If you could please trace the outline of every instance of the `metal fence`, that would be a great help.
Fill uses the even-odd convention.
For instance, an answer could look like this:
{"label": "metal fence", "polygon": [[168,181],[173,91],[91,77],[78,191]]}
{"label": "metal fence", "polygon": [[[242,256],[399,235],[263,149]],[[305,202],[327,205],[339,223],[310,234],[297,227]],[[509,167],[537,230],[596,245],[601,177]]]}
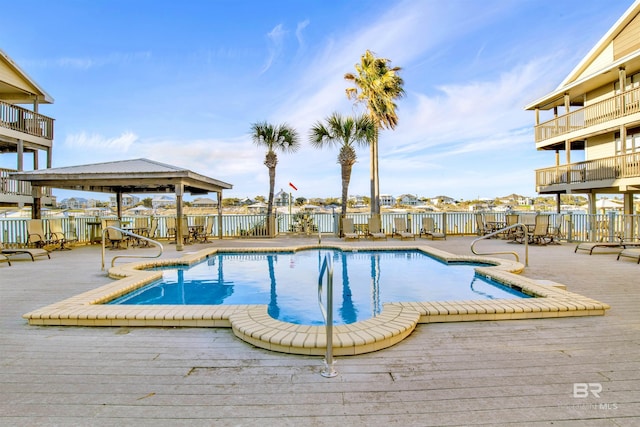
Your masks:
{"label": "metal fence", "polygon": [[[550,216],[550,226],[559,227],[563,239],[569,242],[613,240],[622,237],[640,239],[640,215],[626,215],[615,212],[610,212],[603,214],[553,214],[541,213]],[[381,213],[381,222],[384,233],[391,235],[394,230],[394,218],[404,218],[409,230],[418,236],[420,232],[423,217],[433,218],[436,228],[443,231],[448,235],[475,235],[478,231],[475,212],[448,212],[444,213]],[[339,235],[340,213],[305,213],[303,214],[277,214],[273,216],[273,235]],[[213,238],[219,238],[219,230],[222,229],[222,238],[242,238],[269,237],[267,226],[267,216],[263,214],[253,215],[223,215],[221,226],[217,215],[186,215],[189,226],[203,223],[209,221],[213,222]],[[53,219],[62,219],[63,230],[69,235],[73,235],[79,243],[89,243],[100,238],[102,220],[116,218],[114,217],[70,216],[62,218],[43,218],[45,234],[49,232],[49,221]],[[27,218],[0,218],[0,240],[6,246],[24,246],[27,241]],[[155,238],[168,239],[167,216],[156,216],[158,223]],[[366,227],[370,214],[356,213],[346,215],[353,219],[356,227]],[[151,224],[151,217],[124,216],[121,221],[139,224],[141,220]],[[528,212],[514,212],[520,214],[520,222],[532,223],[536,213]],[[506,212],[491,212],[496,221],[506,221]]]}

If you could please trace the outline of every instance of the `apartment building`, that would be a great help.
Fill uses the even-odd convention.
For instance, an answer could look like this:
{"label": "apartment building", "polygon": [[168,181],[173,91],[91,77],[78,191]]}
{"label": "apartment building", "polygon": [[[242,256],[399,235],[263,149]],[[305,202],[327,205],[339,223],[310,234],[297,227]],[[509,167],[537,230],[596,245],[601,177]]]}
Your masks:
{"label": "apartment building", "polygon": [[0,206],[19,206],[32,205],[34,197],[39,198],[42,206],[53,206],[55,202],[49,187],[39,187],[34,190],[29,182],[18,181],[10,178],[10,173],[25,170],[34,170],[51,167],[54,130],[54,119],[39,113],[39,106],[43,104],[53,104],[53,98],[25,73],[4,51],[0,50],[0,156],[9,156],[10,160],[2,164],[15,163],[15,168],[0,168]]}
{"label": "apartment building", "polygon": [[[623,196],[625,213],[633,214],[633,194],[640,194],[640,0],[636,0],[630,7],[560,84],[554,91],[524,107],[535,112],[535,145],[538,150],[555,151],[555,163],[547,167],[536,170],[536,189],[539,194],[558,194],[558,206],[560,194],[582,193],[588,195],[590,213],[596,213],[596,194],[615,194]],[[577,156],[581,161],[574,161]]]}

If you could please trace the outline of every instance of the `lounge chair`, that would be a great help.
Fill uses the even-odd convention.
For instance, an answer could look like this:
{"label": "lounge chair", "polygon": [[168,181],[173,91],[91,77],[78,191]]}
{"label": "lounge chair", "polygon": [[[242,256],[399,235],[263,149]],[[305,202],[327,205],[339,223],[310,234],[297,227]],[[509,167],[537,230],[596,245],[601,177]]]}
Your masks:
{"label": "lounge chair", "polygon": [[0,254],[0,262],[7,262],[10,267],[11,265],[10,259],[6,256],[7,255],[2,254]]}
{"label": "lounge chair", "polygon": [[440,229],[435,227],[435,223],[433,218],[429,217],[422,217],[422,227],[420,231],[420,238],[424,233],[425,237],[430,237],[432,240],[437,239],[446,239],[446,234],[440,231]]}
{"label": "lounge chair", "polygon": [[368,235],[373,239],[382,239],[387,240],[387,237],[381,227],[380,217],[376,216],[368,219]]}
{"label": "lounge chair", "polygon": [[[5,257],[10,266],[11,264],[8,258],[14,255],[26,254],[30,256],[32,261],[35,261],[35,258],[41,256],[47,256],[50,260],[50,254],[48,250],[37,248],[5,248],[0,241],[0,251],[1,255]],[[6,260],[0,260],[1,262]]]}
{"label": "lounge chair", "polygon": [[405,218],[394,218],[394,230],[392,234],[392,238],[395,235],[400,235],[401,240],[406,239],[415,239],[415,234],[409,231],[407,225]]}
{"label": "lounge chair", "polygon": [[360,238],[360,234],[356,232],[353,220],[352,218],[342,218],[342,233],[345,240],[350,240],[348,239],[356,240]]}
{"label": "lounge chair", "polygon": [[575,254],[579,250],[588,251],[591,256],[595,248],[619,248],[626,249],[636,247],[640,247],[640,240],[633,238],[620,238],[616,236],[614,241],[588,242],[582,242],[578,244],[574,250]]}
{"label": "lounge chair", "polygon": [[624,257],[635,258],[637,262],[637,264],[640,264],[640,249],[634,248],[627,248],[629,249],[624,249],[620,252],[618,253],[617,260],[620,260],[620,257]]}

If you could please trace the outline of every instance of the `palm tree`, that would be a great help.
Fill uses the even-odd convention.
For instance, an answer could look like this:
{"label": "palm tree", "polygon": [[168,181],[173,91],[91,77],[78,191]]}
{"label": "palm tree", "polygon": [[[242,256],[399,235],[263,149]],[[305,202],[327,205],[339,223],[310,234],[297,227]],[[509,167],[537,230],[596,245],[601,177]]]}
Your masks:
{"label": "palm tree", "polygon": [[311,145],[317,148],[322,148],[327,145],[336,145],[341,147],[338,156],[338,162],[341,166],[342,188],[342,218],[346,215],[347,206],[348,190],[353,165],[355,164],[357,157],[354,145],[356,144],[365,145],[369,144],[375,131],[374,124],[366,114],[355,118],[349,116],[344,118],[338,113],[334,113],[325,119],[326,125],[318,121],[311,129],[309,137]]}
{"label": "palm tree", "polygon": [[264,164],[269,169],[269,193],[267,211],[267,229],[270,236],[272,232],[272,217],[274,193],[275,181],[275,171],[278,160],[276,151],[280,151],[286,153],[293,153],[299,149],[300,144],[296,130],[285,124],[275,126],[266,122],[257,122],[251,125],[251,134],[253,142],[258,146],[267,148]]}
{"label": "palm tree", "polygon": [[370,161],[371,169],[371,214],[380,214],[379,197],[378,152],[378,141],[379,131],[384,128],[393,129],[397,126],[398,120],[394,99],[402,97],[405,93],[403,87],[403,80],[397,73],[402,69],[398,67],[389,68],[390,60],[383,58],[376,58],[374,53],[368,50],[361,57],[360,63],[355,65],[356,74],[348,73],[343,78],[354,83],[356,87],[347,88],[346,92],[349,99],[354,99],[357,103],[361,102],[366,104],[368,113],[375,126],[375,131],[370,147],[371,157]]}

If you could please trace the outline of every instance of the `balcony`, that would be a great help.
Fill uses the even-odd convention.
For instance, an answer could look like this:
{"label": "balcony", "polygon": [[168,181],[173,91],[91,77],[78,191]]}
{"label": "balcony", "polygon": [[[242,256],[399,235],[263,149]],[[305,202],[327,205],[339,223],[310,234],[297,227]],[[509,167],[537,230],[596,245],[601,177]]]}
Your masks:
{"label": "balcony", "polygon": [[[0,205],[11,205],[19,203],[30,204],[32,203],[32,187],[30,182],[20,181],[10,178],[9,174],[13,172],[18,172],[15,170],[0,168]],[[51,198],[52,194],[51,188],[47,187],[42,187],[42,198]],[[50,204],[50,201],[45,201],[45,204]]]}
{"label": "balcony", "polygon": [[545,193],[564,192],[568,190],[590,189],[618,187],[622,185],[630,185],[640,187],[640,152],[623,155],[557,166],[536,170],[536,188],[539,193]]}
{"label": "balcony", "polygon": [[5,134],[10,137],[25,136],[31,136],[45,139],[51,141],[53,140],[53,125],[54,119],[34,112],[18,106],[0,101],[0,134]]}
{"label": "balcony", "polygon": [[640,87],[639,87],[589,105],[535,126],[535,143],[546,141],[556,137],[563,136],[575,131],[579,131],[594,126],[606,123],[621,118],[635,114],[640,113]]}

